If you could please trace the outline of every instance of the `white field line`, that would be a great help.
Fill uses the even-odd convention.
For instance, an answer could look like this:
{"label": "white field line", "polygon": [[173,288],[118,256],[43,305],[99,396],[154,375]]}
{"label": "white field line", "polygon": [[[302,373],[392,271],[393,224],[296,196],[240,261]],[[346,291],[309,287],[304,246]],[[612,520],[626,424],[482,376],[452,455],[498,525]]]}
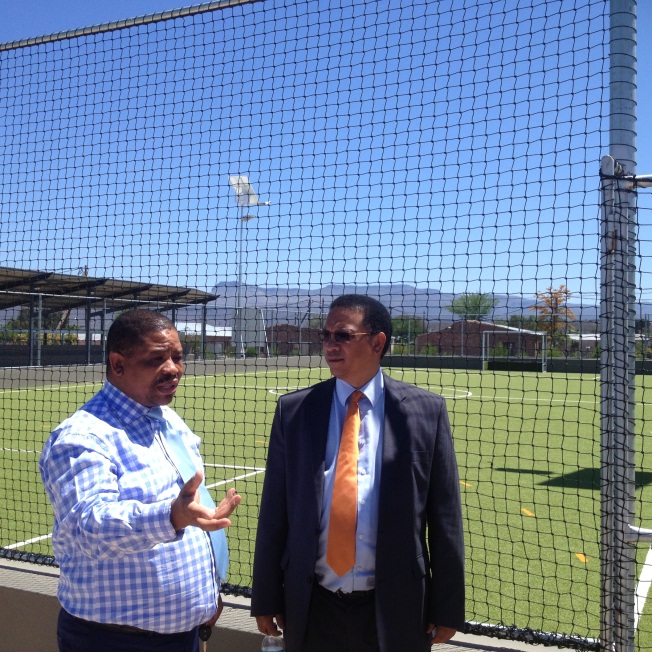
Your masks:
{"label": "white field line", "polygon": [[0,451],[16,453],[21,453],[40,454],[41,451],[25,449],[13,449],[15,448],[1,447]]}
{"label": "white field line", "polygon": [[[282,395],[290,392],[308,388],[311,384],[303,385],[279,386],[271,387],[256,385],[211,385],[210,387],[215,389],[234,390],[238,389],[242,390],[265,391],[273,395]],[[459,389],[452,387],[433,386],[445,398],[450,400],[464,398],[471,398],[472,392],[465,388]],[[210,386],[203,385],[205,388]],[[200,386],[196,384],[192,386]]]}
{"label": "white field line", "polygon": [[243,479],[248,477],[257,475],[264,472],[266,470],[263,469],[236,476],[232,478],[208,485],[207,486],[208,489],[228,484],[235,481]]}
{"label": "white field line", "polygon": [[553,403],[557,403],[581,405],[591,405],[595,406],[599,401],[599,397],[596,397],[592,400],[571,400],[567,398],[559,399],[550,399],[533,397],[517,396],[503,396],[495,395],[491,396],[479,394],[474,394],[472,398],[482,401],[490,401],[494,400],[512,402],[528,402],[548,404]]}
{"label": "white field line", "polygon": [[237,470],[251,470],[259,472],[264,472],[266,468],[262,467],[244,466],[229,465],[213,463],[204,463],[204,467],[221,468],[227,468]]}
{"label": "white field line", "polygon": [[[646,601],[652,581],[652,545],[647,554],[646,559],[643,565],[636,589],[635,601],[634,630],[637,631],[639,621],[644,609]],[[52,537],[52,533],[51,533],[5,546],[4,548],[10,550],[19,548],[43,540],[48,539]],[[264,469],[257,468],[253,473],[249,473],[224,481],[209,485],[209,489],[253,475],[264,472]],[[205,465],[208,466],[225,466],[223,465]]]}
{"label": "white field line", "polygon": [[[218,389],[237,389],[267,391],[273,395],[277,395],[311,386],[311,382],[307,385],[264,387],[248,384],[239,385],[215,384],[216,380],[231,377],[263,377],[287,375],[297,370],[275,369],[273,370],[260,370],[249,372],[241,372],[230,374],[215,374],[203,376],[187,376],[182,380],[182,385],[212,387]],[[594,405],[601,399],[598,395],[591,400],[549,399],[523,396],[519,397],[512,395],[502,396],[498,395],[490,396],[479,393],[475,394],[467,388],[458,388],[439,385],[432,385],[425,384],[426,388],[435,390],[448,399],[462,399],[466,398],[485,401],[491,400],[517,402],[546,403],[557,403],[581,405]],[[76,389],[101,385],[102,381],[82,383],[34,386],[25,388],[0,390],[0,395],[25,392],[70,389]],[[209,384],[205,381],[210,378],[214,383]],[[637,405],[647,405],[642,402]],[[452,390],[452,395],[448,394]]]}
{"label": "white field line", "polygon": [[[219,374],[184,376],[180,384],[183,385],[197,387],[209,387],[229,389],[253,389],[264,390],[268,388],[253,385],[241,385],[215,384],[216,379],[224,379],[234,377],[239,377],[244,378],[249,377],[268,376],[272,371],[261,371],[227,374]],[[60,391],[86,388],[103,385],[103,381],[93,381],[89,382],[69,384],[64,383],[45,385],[37,385],[14,389],[0,389],[0,395],[7,394],[14,394],[41,391]],[[289,375],[292,370],[275,370],[273,374],[275,378],[281,375]],[[288,390],[303,388],[303,386],[287,387]],[[213,380],[211,384],[207,383],[206,379]],[[312,382],[305,386],[309,387]]]}
{"label": "white field line", "polygon": [[[216,384],[207,385],[206,379],[211,379],[213,382],[218,379],[224,379],[232,377],[269,376],[272,371],[259,370],[260,371],[217,374],[184,376],[182,380],[182,385],[197,386],[204,386],[231,389],[229,388],[256,389],[265,389],[255,386],[234,386],[226,384],[214,385]],[[7,394],[15,394],[19,393],[78,389],[103,385],[103,381],[93,381],[72,384],[64,383],[44,385],[36,385],[14,389],[0,389],[0,395]],[[295,369],[279,369],[273,371],[274,378],[283,375],[290,375]]]}
{"label": "white field line", "polygon": [[272,394],[283,394],[288,392],[306,388],[311,385],[297,386],[276,387],[270,388],[265,386],[255,385],[216,385],[214,386],[203,386],[210,389],[237,390],[266,391]]}
{"label": "white field line", "polygon": [[[205,466],[228,468],[247,470],[251,470],[251,472],[236,476],[232,478],[215,483],[207,486],[208,489],[234,482],[248,477],[263,473],[266,469],[259,467],[240,467],[227,465],[213,464],[206,464]],[[52,533],[51,533],[5,546],[2,547],[9,550],[13,549],[17,549],[36,542],[47,539],[52,538]]]}
{"label": "white field line", "polygon": [[[281,376],[301,375],[306,377],[306,374],[296,374],[297,369],[276,369],[274,370],[261,370],[249,372],[241,372],[201,375],[185,376],[182,380],[182,384],[229,389],[243,387],[228,384],[228,380],[232,378],[259,378],[276,380]],[[318,379],[310,377],[310,373],[308,375],[306,387],[319,381]],[[298,377],[295,381],[299,382]],[[217,383],[218,380],[223,382]],[[211,383],[207,383],[210,379]]]}
{"label": "white field line", "polygon": [[[205,379],[215,380],[236,377],[258,377],[275,379],[280,375],[289,375],[297,370],[294,369],[277,369],[273,370],[261,370],[250,372],[240,372],[236,373],[186,377],[181,383],[188,385],[227,390],[238,389],[266,391],[274,395],[280,395],[288,392],[307,388],[314,384],[315,379],[308,379],[308,384],[281,386],[277,385],[272,387],[250,384],[235,385],[226,383],[214,384],[206,384]],[[427,389],[434,388],[446,398],[452,399],[459,398],[467,398],[473,395],[469,388],[455,388],[454,386],[426,385]]]}
{"label": "white field line", "polygon": [[50,538],[52,537],[52,533],[47,534],[24,541],[2,547],[6,549],[14,549],[22,547],[26,545]]}
{"label": "white field line", "polygon": [[65,391],[102,385],[102,381],[94,381],[96,382],[91,382],[71,384],[67,384],[63,383],[55,385],[38,385],[14,389],[0,389],[0,395],[40,391],[54,391],[58,390]]}
{"label": "white field line", "polygon": [[646,559],[643,565],[636,589],[635,600],[634,628],[635,632],[638,628],[638,623],[643,612],[652,581],[652,545],[647,553]]}

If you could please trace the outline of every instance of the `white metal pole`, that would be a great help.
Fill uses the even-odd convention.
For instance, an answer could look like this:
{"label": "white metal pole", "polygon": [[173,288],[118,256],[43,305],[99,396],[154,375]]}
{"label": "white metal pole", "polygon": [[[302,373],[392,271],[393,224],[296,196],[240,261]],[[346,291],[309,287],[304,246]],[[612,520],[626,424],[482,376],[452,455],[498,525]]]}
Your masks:
{"label": "white metal pole", "polygon": [[235,329],[235,353],[236,357],[245,357],[244,352],[242,349],[243,345],[242,326],[242,273],[243,241],[243,229],[244,207],[239,210],[237,235],[238,243],[238,274],[236,298]]}
{"label": "white metal pole", "polygon": [[38,299],[38,308],[37,327],[36,331],[37,343],[37,354],[36,365],[40,367],[42,364],[42,355],[43,325],[43,295],[39,292]]}
{"label": "white metal pole", "polygon": [[616,652],[634,652],[635,598],[634,593],[635,569],[635,547],[627,543],[628,528],[633,521],[634,471],[634,433],[635,367],[634,337],[635,289],[636,191],[628,188],[618,177],[636,174],[636,0],[610,0],[610,155],[602,159],[603,197],[601,240],[601,357],[602,502],[602,548],[603,588],[601,634],[604,649]]}

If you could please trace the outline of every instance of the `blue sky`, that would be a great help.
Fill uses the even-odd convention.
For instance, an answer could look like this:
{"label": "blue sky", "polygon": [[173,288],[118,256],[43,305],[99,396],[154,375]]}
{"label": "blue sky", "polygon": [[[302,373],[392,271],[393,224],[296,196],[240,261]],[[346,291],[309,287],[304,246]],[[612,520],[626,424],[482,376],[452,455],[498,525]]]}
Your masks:
{"label": "blue sky", "polygon": [[[0,42],[6,42],[93,25],[174,9],[196,3],[180,2],[172,0],[112,0],[108,2],[101,0],[11,0],[0,0]],[[638,112],[639,120],[652,114],[652,82],[643,84],[643,80],[651,78],[652,56],[652,39],[642,37],[638,44]],[[639,129],[638,140],[638,173],[652,173],[652,129]],[[652,3],[642,0],[637,7],[637,18],[639,35],[652,34]]]}
{"label": "blue sky", "polygon": [[[263,199],[272,199],[272,207],[257,209],[259,218],[247,224],[243,257],[249,282],[286,285],[375,280],[428,284],[446,290],[528,294],[564,282],[590,300],[596,289],[582,246],[575,246],[596,216],[578,213],[576,205],[586,201],[580,194],[560,199],[541,193],[537,226],[517,217],[531,199],[521,189],[528,180],[528,171],[518,163],[538,156],[552,168],[556,159],[544,150],[547,142],[561,143],[569,166],[577,143],[563,132],[575,117],[556,107],[557,125],[535,124],[537,119],[514,112],[516,117],[498,116],[490,99],[501,90],[494,71],[495,53],[475,50],[475,70],[453,70],[456,61],[437,60],[437,73],[448,65],[450,79],[462,80],[460,92],[448,94],[444,87],[428,86],[428,58],[439,55],[423,52],[424,85],[408,103],[399,91],[406,75],[389,18],[385,65],[374,62],[373,74],[352,75],[348,85],[340,77],[337,92],[349,108],[345,117],[320,100],[320,86],[330,82],[329,41],[320,37],[313,24],[302,25],[315,51],[296,49],[277,65],[305,89],[305,97],[290,93],[289,85],[270,89],[263,69],[236,63],[219,78],[241,94],[240,110],[249,122],[243,149],[232,148],[224,158],[229,173],[249,174]],[[180,129],[161,118],[134,131],[133,150],[124,168],[147,192],[126,194],[111,209],[116,220],[115,232],[101,230],[102,183],[95,190],[73,189],[62,202],[61,215],[72,205],[87,212],[88,219],[68,233],[65,219],[56,216],[48,221],[49,239],[73,242],[80,235],[99,249],[115,246],[115,252],[97,257],[92,275],[130,276],[132,261],[140,256],[139,280],[187,284],[208,289],[217,281],[236,280],[238,235],[233,225],[233,205],[225,174],[219,179],[225,190],[219,199],[199,181],[193,194],[185,194],[182,177],[171,174],[150,185],[138,163],[140,151],[172,156],[175,137],[194,146],[181,167],[186,175],[199,174],[206,151],[202,151],[209,109],[200,94],[185,97],[182,83],[179,102],[187,101],[198,118],[194,128]],[[0,43],[182,7],[164,0],[90,1],[1,0]],[[134,224],[137,213],[146,217],[152,191],[158,193],[157,222],[168,219],[167,230],[181,239],[188,224],[174,215],[200,211],[217,216],[216,224],[196,224],[198,235],[203,228],[220,234],[214,242],[188,240],[180,252],[167,252],[160,245],[143,254],[143,245],[162,236],[145,223]],[[489,184],[480,203],[465,202],[477,170],[490,181],[496,177],[492,153],[506,150],[490,123],[499,117],[504,125],[513,119],[514,142],[511,146],[513,192],[508,196]],[[639,42],[638,173],[652,173],[652,133],[645,133],[643,117],[652,111],[652,83],[645,86],[652,54],[649,38]],[[545,99],[533,85],[519,87],[520,62],[500,61],[505,73],[516,79],[512,104],[544,112]],[[448,151],[444,166],[457,171],[457,178],[439,182],[421,173],[442,167],[437,152],[423,147],[423,137],[458,139],[461,147]],[[373,115],[399,127],[398,133],[383,133],[359,108],[376,98],[373,78],[383,77],[386,96]],[[347,50],[340,42],[336,53],[339,66],[365,69],[364,53],[353,41]],[[30,204],[38,212],[56,206],[57,188],[42,180],[38,187],[43,198]],[[484,155],[465,145],[477,124],[465,124],[465,115],[484,116],[485,128],[477,131]],[[652,33],[652,8],[649,2],[638,4],[638,33]],[[466,93],[463,82],[472,74],[474,83],[486,92],[486,104],[480,107],[473,93]],[[306,125],[317,137],[312,149],[293,135],[295,125]],[[570,242],[571,247],[551,245],[548,252],[533,250],[532,228],[541,229],[541,243]],[[248,41],[253,51],[265,52],[265,39],[249,24]],[[531,133],[541,133],[541,151],[531,142],[519,142],[518,134],[526,123]],[[342,135],[355,147],[355,166],[334,144]],[[536,82],[538,65],[544,66],[548,53],[541,50],[539,60],[528,61],[528,73]],[[347,173],[339,177],[318,175],[324,160]],[[640,210],[641,237],[649,242],[650,211]],[[573,83],[561,68],[557,88],[562,99]],[[99,159],[93,163],[110,185],[114,172]],[[46,253],[33,257],[31,268],[54,265]],[[576,212],[576,219],[556,222],[553,215],[561,209]],[[441,107],[461,118],[455,128],[440,116]],[[173,138],[156,146],[157,129],[171,131]],[[642,260],[642,285],[648,285],[650,260]],[[411,140],[407,126],[419,125],[421,141]],[[396,162],[419,159],[420,165],[406,171]],[[452,34],[446,43],[450,52],[464,44]],[[647,190],[640,193],[640,208],[652,206]],[[433,212],[433,197],[453,197]],[[387,233],[384,215],[392,214],[394,233]],[[161,260],[167,256],[173,272],[161,272]],[[380,162],[367,153],[381,149],[386,154]],[[344,16],[337,27],[355,33]],[[287,120],[266,122],[266,115],[284,116]],[[381,186],[395,189],[386,196],[378,195]],[[197,268],[218,270],[216,274],[197,273]],[[434,93],[438,102],[418,101]],[[71,259],[82,254],[71,244]],[[547,182],[545,169],[539,178],[543,188]],[[301,68],[309,60],[313,70]],[[128,113],[128,102],[119,108]]]}

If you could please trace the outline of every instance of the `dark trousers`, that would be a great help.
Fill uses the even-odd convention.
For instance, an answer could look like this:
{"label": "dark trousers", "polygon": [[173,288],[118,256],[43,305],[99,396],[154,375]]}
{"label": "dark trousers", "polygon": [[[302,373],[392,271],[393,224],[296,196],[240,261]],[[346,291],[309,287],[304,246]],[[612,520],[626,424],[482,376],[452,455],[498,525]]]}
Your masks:
{"label": "dark trousers", "polygon": [[198,652],[198,627],[188,632],[170,634],[161,634],[150,632],[137,632],[123,631],[116,627],[93,623],[74,617],[63,609],[60,610],[58,622],[57,639],[60,652]]}
{"label": "dark trousers", "polygon": [[340,597],[315,583],[312,593],[306,634],[301,652],[379,652],[379,647],[375,611],[375,595],[373,591]]}

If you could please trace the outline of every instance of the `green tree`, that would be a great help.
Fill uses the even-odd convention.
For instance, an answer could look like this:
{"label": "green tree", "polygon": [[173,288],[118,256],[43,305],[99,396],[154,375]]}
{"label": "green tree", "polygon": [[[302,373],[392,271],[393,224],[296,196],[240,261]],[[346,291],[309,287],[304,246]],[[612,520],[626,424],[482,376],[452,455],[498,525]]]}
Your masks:
{"label": "green tree", "polygon": [[463,317],[468,320],[475,320],[482,321],[484,317],[491,313],[493,309],[499,302],[493,295],[485,293],[465,293],[455,298],[450,305],[444,307],[452,313]]}
{"label": "green tree", "polygon": [[508,321],[508,325],[511,327],[517,328],[525,330],[531,330],[536,331],[540,328],[536,317],[531,315],[518,314],[516,315],[511,315]]}
{"label": "green tree", "polygon": [[[7,330],[25,330],[29,329],[29,308],[21,308],[18,316],[7,321],[5,328]],[[62,314],[62,312],[54,312],[46,316],[41,327],[46,330],[54,330],[58,324]]]}
{"label": "green tree", "polygon": [[392,331],[393,336],[397,341],[404,342],[413,342],[415,337],[426,332],[426,327],[423,319],[415,316],[407,315],[402,315],[392,319]]}
{"label": "green tree", "polygon": [[312,313],[309,317],[308,324],[309,328],[316,329],[323,329],[326,319],[326,315]]}
{"label": "green tree", "polygon": [[8,330],[21,330],[29,328],[29,310],[26,308],[22,308],[20,311],[18,316],[7,321],[4,327]]}

